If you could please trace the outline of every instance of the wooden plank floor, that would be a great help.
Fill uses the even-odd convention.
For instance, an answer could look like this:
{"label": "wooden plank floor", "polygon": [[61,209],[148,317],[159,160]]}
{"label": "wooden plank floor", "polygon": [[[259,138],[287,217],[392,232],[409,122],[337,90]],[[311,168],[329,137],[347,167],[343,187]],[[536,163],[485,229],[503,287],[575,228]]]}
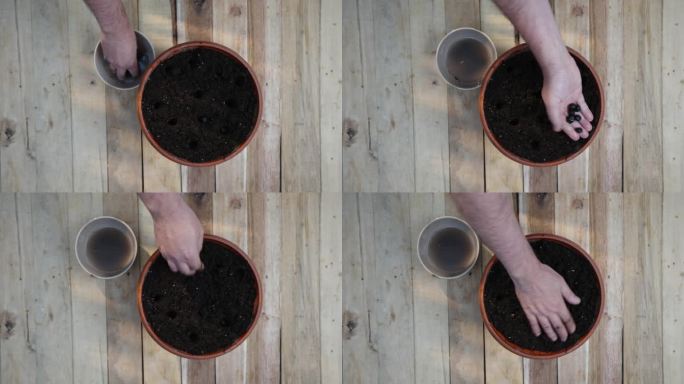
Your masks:
{"label": "wooden plank floor", "polygon": [[[155,249],[152,218],[133,194],[0,194],[0,331],[0,382],[4,384],[25,383],[162,383],[260,383],[341,382],[342,343],[341,322],[342,288],[341,267],[341,194],[208,194],[186,195],[186,199],[198,214],[207,231],[234,241],[250,255],[262,276],[265,295],[262,315],[256,329],[237,350],[214,360],[199,362],[179,358],[160,348],[142,328],[135,305],[135,287],[141,265]],[[129,223],[137,233],[140,245],[140,258],[127,276],[107,281],[95,279],[81,269],[73,254],[74,238],[79,228],[89,219],[102,214],[117,216]]]}
{"label": "wooden plank floor", "polygon": [[344,381],[352,383],[386,382],[401,383],[676,383],[683,381],[684,336],[682,331],[684,275],[681,234],[684,229],[682,194],[515,194],[521,224],[525,232],[553,232],[567,237],[582,245],[599,265],[606,283],[606,306],[599,329],[583,347],[559,360],[539,361],[520,358],[501,347],[483,327],[476,298],[483,265],[492,256],[485,253],[472,273],[462,279],[447,281],[434,278],[423,269],[415,256],[416,239],[422,227],[438,215],[459,215],[450,195],[437,194],[343,194],[343,355]]}
{"label": "wooden plank floor", "polygon": [[677,0],[552,1],[556,19],[566,44],[578,50],[594,64],[604,84],[607,106],[602,132],[591,148],[570,163],[557,167],[537,169],[520,166],[501,155],[483,134],[477,111],[477,91],[462,92],[447,87],[434,67],[434,54],[441,37],[454,28],[468,26],[481,29],[491,36],[500,54],[522,40],[491,0],[359,0],[343,2],[343,57],[344,61],[343,106],[343,171],[345,192],[529,191],[534,192],[642,192],[683,192],[684,164],[684,134],[681,129],[684,62],[680,41],[684,6]]}
{"label": "wooden plank floor", "polygon": [[106,87],[96,75],[92,61],[93,50],[99,38],[99,29],[95,20],[81,0],[36,0],[19,2],[4,0],[0,2],[0,19],[5,28],[0,41],[0,77],[3,85],[0,94],[0,190],[12,192],[130,192],[151,191],[300,192],[341,191],[342,49],[340,44],[342,4],[340,0],[236,0],[176,0],[124,1],[131,24],[151,38],[157,54],[177,43],[192,40],[212,40],[234,49],[252,64],[260,80],[264,95],[264,112],[259,132],[247,149],[229,162],[216,167],[198,169],[179,166],[158,154],[141,134],[135,113],[135,91],[122,92]]}

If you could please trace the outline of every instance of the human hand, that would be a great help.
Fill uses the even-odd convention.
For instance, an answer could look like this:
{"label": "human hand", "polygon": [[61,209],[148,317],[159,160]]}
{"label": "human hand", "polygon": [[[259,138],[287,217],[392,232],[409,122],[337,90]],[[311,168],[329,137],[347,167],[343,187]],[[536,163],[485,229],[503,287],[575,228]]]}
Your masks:
{"label": "human hand", "polygon": [[116,74],[118,80],[124,80],[127,70],[133,77],[137,77],[139,73],[137,59],[137,46],[135,32],[129,26],[125,26],[108,33],[103,33],[101,43],[104,57],[109,64],[111,71]]}
{"label": "human hand", "polygon": [[554,342],[560,337],[560,341],[566,341],[569,334],[573,333],[576,327],[565,301],[576,306],[582,300],[574,294],[560,275],[547,265],[539,263],[522,277],[514,280],[517,297],[530,324],[532,331],[535,336],[541,335],[541,329]]}
{"label": "human hand", "polygon": [[185,204],[185,203],[174,205],[172,209],[167,209],[161,210],[154,216],[154,222],[155,238],[161,254],[166,260],[170,269],[174,272],[180,272],[186,275],[191,275],[204,268],[199,255],[202,248],[204,232],[202,226],[194,212]]}
{"label": "human hand", "polygon": [[[568,54],[567,60],[560,65],[545,71],[544,76],[544,83],[542,91],[542,97],[545,104],[548,116],[553,126],[553,130],[557,132],[562,131],[573,140],[576,141],[580,138],[587,139],[592,128],[591,122],[594,117],[587,104],[582,94],[582,84],[580,72],[573,58]],[[568,106],[571,104],[578,104],[580,109],[577,115],[579,115],[581,120],[568,123]]]}

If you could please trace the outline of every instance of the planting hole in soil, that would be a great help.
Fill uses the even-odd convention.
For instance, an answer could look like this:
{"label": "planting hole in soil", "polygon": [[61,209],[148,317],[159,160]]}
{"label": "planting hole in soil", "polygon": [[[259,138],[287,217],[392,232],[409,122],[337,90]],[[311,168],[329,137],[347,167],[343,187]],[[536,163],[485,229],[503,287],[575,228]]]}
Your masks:
{"label": "planting hole in soil", "polygon": [[453,82],[465,88],[474,87],[478,85],[481,80],[488,63],[490,62],[490,53],[486,46],[474,39],[470,38],[466,38],[457,42],[448,49],[447,56],[447,69],[449,73],[453,78]]}
{"label": "planting hole in soil", "polygon": [[501,263],[497,260],[493,265],[486,279],[484,289],[484,307],[492,326],[511,342],[520,347],[535,351],[554,352],[565,350],[570,348],[591,331],[592,327],[600,315],[601,299],[601,287],[597,276],[590,262],[582,255],[560,243],[550,240],[533,240],[530,244],[538,259],[550,267],[562,276],[572,291],[581,299],[581,303],[577,305],[566,304],[576,324],[576,331],[568,336],[567,340],[563,342],[559,339],[555,342],[551,341],[544,333],[536,338],[532,332],[529,324],[515,293],[514,284]]}
{"label": "planting hole in soil", "polygon": [[458,275],[466,271],[472,264],[477,255],[473,250],[475,246],[471,238],[468,234],[457,228],[444,228],[438,232],[431,238],[428,246],[429,252],[429,257],[432,263],[441,270],[448,271],[452,274]]}
{"label": "planting hole in soil", "polygon": [[117,271],[123,269],[129,261],[128,256],[131,250],[131,244],[127,236],[119,230],[115,228],[102,228],[93,233],[91,237],[88,239],[86,247],[87,251],[87,256],[91,264],[100,271],[107,272]]}
{"label": "planting hole in soil", "polygon": [[218,352],[227,349],[248,331],[256,315],[258,288],[257,278],[246,260],[239,254],[215,242],[205,240],[200,256],[205,268],[192,276],[186,276],[171,271],[163,257],[158,257],[148,270],[142,289],[142,305],[145,316],[155,334],[164,342],[178,350],[197,356]]}
{"label": "planting hole in soil", "polygon": [[256,83],[252,81],[250,72],[241,62],[214,49],[200,47],[184,50],[161,62],[150,75],[145,85],[142,97],[142,114],[148,131],[161,148],[178,157],[192,163],[204,163],[222,159],[239,149],[241,145],[247,141],[257,124],[259,109],[259,96]]}
{"label": "planting hole in soil", "polygon": [[[488,127],[500,145],[517,156],[535,163],[543,163],[555,161],[565,158],[580,150],[595,133],[595,129],[590,132],[588,138],[574,141],[562,132],[553,132],[541,95],[543,84],[543,75],[540,67],[530,50],[526,49],[504,60],[492,74],[487,84],[484,97],[484,114]],[[591,125],[596,129],[601,109],[601,98],[599,86],[590,69],[580,60],[574,57],[581,74],[584,98],[595,117]]]}

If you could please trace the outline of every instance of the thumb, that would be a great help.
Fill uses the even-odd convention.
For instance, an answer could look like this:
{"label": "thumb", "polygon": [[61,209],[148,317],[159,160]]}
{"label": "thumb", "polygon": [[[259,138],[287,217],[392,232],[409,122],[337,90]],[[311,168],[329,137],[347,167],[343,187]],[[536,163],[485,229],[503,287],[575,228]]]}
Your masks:
{"label": "thumb", "polygon": [[562,291],[562,294],[565,300],[569,303],[573,305],[577,305],[580,304],[581,300],[578,296],[574,294],[570,288],[566,285],[565,285]]}

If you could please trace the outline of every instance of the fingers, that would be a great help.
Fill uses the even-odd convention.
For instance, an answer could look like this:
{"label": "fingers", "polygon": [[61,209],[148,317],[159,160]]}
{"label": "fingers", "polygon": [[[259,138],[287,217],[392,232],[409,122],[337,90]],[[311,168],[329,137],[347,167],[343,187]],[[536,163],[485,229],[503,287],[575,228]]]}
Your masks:
{"label": "fingers", "polygon": [[563,323],[558,315],[553,314],[549,318],[552,325],[556,334],[560,337],[560,340],[564,342],[566,341],[568,336],[568,332],[565,327],[564,323]]}
{"label": "fingers", "polygon": [[562,288],[561,292],[565,300],[569,303],[573,305],[578,305],[581,301],[581,299],[573,293],[571,289],[566,285]]}
{"label": "fingers", "polygon": [[126,69],[121,67],[117,67],[119,68],[116,68],[116,75],[119,80],[124,80],[126,71]]}
{"label": "fingers", "polygon": [[531,328],[533,334],[537,337],[541,335],[541,331],[540,326],[536,317],[526,311],[524,312],[527,318]]}
{"label": "fingers", "polygon": [[180,263],[179,264],[179,269],[181,273],[187,276],[191,276],[194,275],[195,271],[190,268],[187,263],[182,262]]}
{"label": "fingers", "polygon": [[567,308],[563,308],[559,314],[561,320],[565,325],[566,328],[570,334],[574,333],[576,329],[576,326],[572,317]]}
{"label": "fingers", "polygon": [[139,73],[138,63],[134,62],[127,67],[127,71],[131,74],[132,77],[137,77]]}
{"label": "fingers", "polygon": [[167,263],[172,272],[176,273],[177,271],[178,273],[178,268],[173,260],[169,259],[167,259]]}
{"label": "fingers", "polygon": [[558,337],[551,323],[547,317],[542,315],[537,317],[540,325],[544,332],[552,341],[557,341]]}
{"label": "fingers", "polygon": [[571,125],[566,123],[567,124],[563,124],[562,129],[563,132],[574,141],[575,141],[579,140],[580,136],[580,134],[574,130],[576,128]]}
{"label": "fingers", "polygon": [[189,258],[187,262],[187,264],[191,269],[193,271],[201,270],[203,265],[199,256],[199,254],[195,254],[194,257]]}
{"label": "fingers", "polygon": [[585,100],[583,96],[582,95],[578,101],[579,107],[580,105],[580,110],[583,116],[588,122],[592,122],[594,118],[594,117]]}

